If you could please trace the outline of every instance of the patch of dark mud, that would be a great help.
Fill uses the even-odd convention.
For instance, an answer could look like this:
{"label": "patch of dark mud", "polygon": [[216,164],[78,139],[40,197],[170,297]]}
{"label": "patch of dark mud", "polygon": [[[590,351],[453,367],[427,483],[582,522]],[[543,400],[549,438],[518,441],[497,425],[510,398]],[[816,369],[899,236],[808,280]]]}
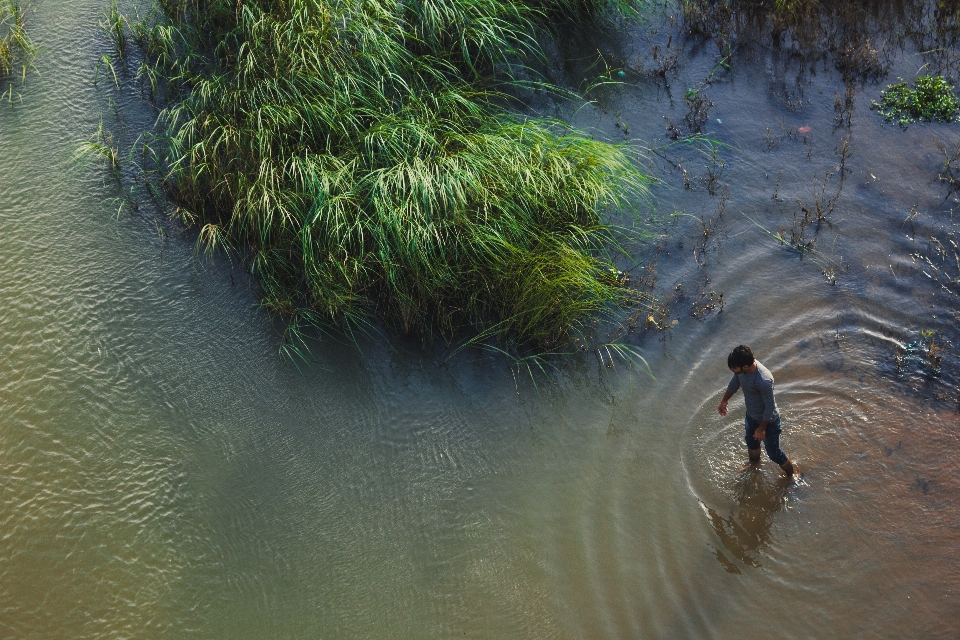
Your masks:
{"label": "patch of dark mud", "polygon": [[932,2],[923,0],[834,2],[827,0],[789,0],[777,3],[753,0],[686,0],[677,7],[688,35],[699,39],[703,44],[712,43],[721,54],[736,58],[755,55],[757,47],[773,52],[773,65],[783,70],[794,68],[803,71],[797,77],[796,86],[801,88],[803,76],[816,74],[816,65],[832,65],[848,83],[878,82],[887,76],[894,56],[908,46],[924,52],[936,74],[955,73],[957,57],[950,49],[960,41],[960,1]]}

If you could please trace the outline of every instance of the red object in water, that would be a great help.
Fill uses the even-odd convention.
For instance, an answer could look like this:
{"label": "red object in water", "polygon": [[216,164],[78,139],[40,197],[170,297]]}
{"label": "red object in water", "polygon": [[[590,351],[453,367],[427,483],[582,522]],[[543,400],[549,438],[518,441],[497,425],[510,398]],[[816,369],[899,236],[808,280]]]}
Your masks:
{"label": "red object in water", "polygon": [[810,132],[812,127],[806,126],[798,128],[798,133],[804,134]]}

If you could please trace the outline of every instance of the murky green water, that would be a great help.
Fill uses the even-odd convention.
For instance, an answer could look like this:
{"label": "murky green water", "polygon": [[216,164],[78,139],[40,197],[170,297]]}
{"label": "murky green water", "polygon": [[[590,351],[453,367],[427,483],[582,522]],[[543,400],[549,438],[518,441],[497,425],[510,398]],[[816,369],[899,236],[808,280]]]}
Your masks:
{"label": "murky green water", "polygon": [[[278,330],[260,309],[240,266],[195,257],[192,236],[159,216],[142,192],[139,211],[117,214],[119,189],[102,170],[66,162],[78,142],[103,122],[126,150],[153,115],[129,82],[122,91],[92,81],[94,63],[108,46],[95,27],[104,2],[33,2],[28,25],[43,51],[18,103],[0,112],[0,638],[742,638],[954,637],[960,621],[960,549],[955,324],[957,267],[949,254],[957,229],[935,139],[952,148],[960,139],[958,126],[881,127],[868,105],[883,85],[860,85],[846,126],[833,106],[846,87],[828,61],[802,66],[758,51],[701,88],[713,103],[702,130],[725,144],[723,170],[712,185],[703,155],[671,147],[650,159],[667,183],[657,190],[659,211],[682,211],[642,253],[646,265],[661,244],[656,290],[679,321],[669,332],[632,332],[625,339],[645,356],[656,379],[620,363],[610,371],[589,354],[535,386],[501,361],[471,353],[447,363],[418,347],[372,339],[356,347],[324,341],[315,368],[302,371],[277,356]],[[745,340],[774,372],[785,423],[783,446],[805,473],[807,484],[789,492],[769,461],[759,473],[741,473],[740,405],[725,419],[716,414],[729,348]],[[716,67],[716,46],[690,42],[666,81],[634,71],[577,116],[578,124],[658,146],[668,143],[664,115],[683,127],[686,88],[697,86]],[[596,54],[651,68],[651,46],[680,33],[666,23],[651,37],[643,30],[564,44],[572,76]],[[840,145],[849,138],[844,187],[804,260],[770,235],[794,228],[795,215],[838,190]],[[908,48],[895,57],[889,78],[910,77],[930,61]],[[944,349],[939,379],[924,373],[928,330]]]}

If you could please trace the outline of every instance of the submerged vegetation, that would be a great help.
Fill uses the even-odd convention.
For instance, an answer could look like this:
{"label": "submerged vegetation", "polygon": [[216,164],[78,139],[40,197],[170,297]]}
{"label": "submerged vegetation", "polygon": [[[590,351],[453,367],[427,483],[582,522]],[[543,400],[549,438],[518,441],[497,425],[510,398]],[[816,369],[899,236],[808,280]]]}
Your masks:
{"label": "submerged vegetation", "polygon": [[[128,56],[127,38],[143,52],[139,74],[149,94],[166,105],[159,117],[154,146],[162,183],[183,221],[198,228],[200,243],[240,253],[259,282],[264,306],[287,317],[294,327],[307,323],[353,330],[377,320],[402,333],[452,340],[462,332],[544,348],[561,347],[587,328],[595,314],[626,302],[629,292],[611,257],[619,242],[601,214],[644,197],[647,180],[625,147],[597,141],[559,121],[508,114],[512,87],[538,88],[527,65],[543,58],[536,40],[553,15],[588,16],[603,9],[595,0],[460,0],[385,2],[378,0],[161,0],[145,20],[127,21],[114,6],[106,25],[119,57]],[[631,5],[617,3],[605,9],[624,12]]]}
{"label": "submerged vegetation", "polygon": [[957,120],[959,105],[952,86],[941,76],[918,76],[914,88],[910,88],[905,81],[890,85],[881,94],[880,102],[873,101],[873,105],[884,118],[902,125],[920,121],[933,122],[951,122]]}
{"label": "submerged vegetation", "polygon": [[831,0],[679,0],[684,27],[688,34],[713,41],[721,54],[735,66],[742,55],[751,58],[758,44],[770,48],[776,82],[783,82],[783,104],[794,111],[800,106],[800,89],[787,74],[801,81],[812,76],[818,63],[829,63],[839,72],[846,86],[876,83],[885,79],[896,56],[907,47],[919,52],[927,69],[934,74],[953,76],[957,67],[956,45],[960,40],[960,4],[955,0],[932,2],[928,0],[846,0],[842,2]]}
{"label": "submerged vegetation", "polygon": [[[16,0],[0,0],[0,82],[18,66],[20,67],[20,76],[24,77],[36,51],[36,47],[28,36],[24,27],[24,10]],[[12,98],[12,86],[10,90]]]}

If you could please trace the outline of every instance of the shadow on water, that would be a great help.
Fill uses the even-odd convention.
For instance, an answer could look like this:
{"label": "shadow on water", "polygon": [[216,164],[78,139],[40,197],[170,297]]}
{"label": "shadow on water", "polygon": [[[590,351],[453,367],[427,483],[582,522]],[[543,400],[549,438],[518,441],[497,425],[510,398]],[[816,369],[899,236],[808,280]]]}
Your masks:
{"label": "shadow on water", "polygon": [[[761,559],[771,540],[771,530],[776,514],[783,510],[790,491],[798,488],[785,478],[770,481],[757,468],[747,468],[738,475],[732,490],[733,505],[725,517],[719,510],[699,502],[724,550],[747,567],[757,568],[761,566]],[[741,574],[741,569],[723,553],[722,549],[716,548],[716,558],[728,573]]]}

